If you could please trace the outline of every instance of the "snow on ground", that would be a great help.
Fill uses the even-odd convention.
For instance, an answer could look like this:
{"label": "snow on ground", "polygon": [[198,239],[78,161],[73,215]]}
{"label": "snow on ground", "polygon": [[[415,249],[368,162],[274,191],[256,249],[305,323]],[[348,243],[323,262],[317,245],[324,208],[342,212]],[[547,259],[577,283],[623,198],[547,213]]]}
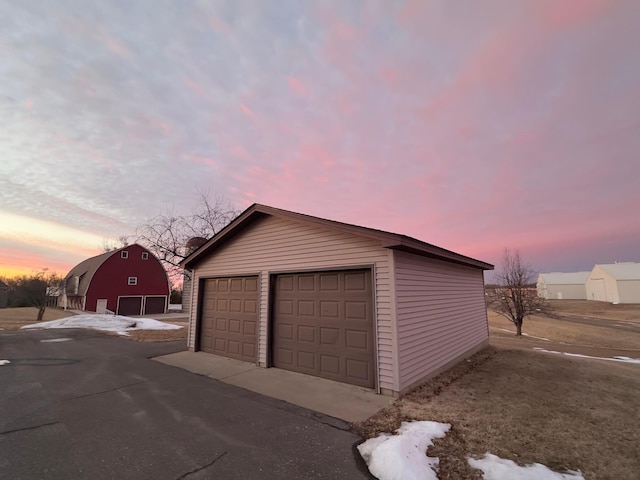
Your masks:
{"label": "snow on ground", "polygon": [[432,445],[435,438],[443,438],[451,425],[429,421],[417,421],[415,422],[403,422],[395,435],[382,434],[377,437],[367,440],[357,447],[368,467],[370,472],[380,480],[437,480],[436,473],[439,461],[438,457],[427,457],[426,452],[428,447]]}
{"label": "snow on ground", "polygon": [[128,335],[127,331],[140,330],[166,330],[183,328],[184,327],[158,321],[154,319],[146,318],[135,318],[117,315],[97,314],[92,314],[88,315],[77,315],[61,319],[22,326],[21,329],[53,329],[76,328],[92,329],[115,332],[121,335]]}
{"label": "snow on ground", "polygon": [[575,357],[602,360],[620,362],[625,363],[640,364],[640,359],[636,359],[628,357],[622,356],[616,356],[611,358],[607,357],[601,357],[591,356],[580,354],[576,354],[572,353],[548,350],[538,347],[534,347],[533,349],[540,352],[547,353],[558,354]]}
{"label": "snow on ground", "polygon": [[[546,341],[551,341],[547,338],[543,337],[539,337],[527,334],[528,333],[522,333],[522,336],[526,336],[527,337],[541,340]],[[515,333],[511,330],[505,329],[503,328],[499,328],[499,330],[510,333]]]}
{"label": "snow on ground", "polygon": [[511,460],[503,459],[493,454],[487,453],[483,458],[479,459],[468,458],[468,461],[471,466],[482,471],[484,480],[585,480],[580,472],[569,471],[565,473],[554,472],[544,465],[537,463],[524,466],[520,466]]}
{"label": "snow on ground", "polygon": [[[438,457],[430,457],[426,455],[427,448],[433,445],[433,439],[445,437],[450,428],[450,424],[427,421],[414,421],[412,422],[403,422],[394,435],[381,434],[364,442],[357,447],[372,475],[381,480],[438,480],[437,472],[439,461]],[[482,459],[467,458],[470,466],[483,471],[483,480],[585,480],[580,472],[569,471],[565,473],[554,472],[544,465],[537,463],[522,467],[511,461],[487,453]]]}

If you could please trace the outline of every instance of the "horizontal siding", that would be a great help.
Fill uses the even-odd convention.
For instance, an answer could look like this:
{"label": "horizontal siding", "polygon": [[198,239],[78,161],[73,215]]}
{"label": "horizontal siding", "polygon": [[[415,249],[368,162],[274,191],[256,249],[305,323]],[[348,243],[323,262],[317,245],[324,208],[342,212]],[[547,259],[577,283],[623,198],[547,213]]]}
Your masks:
{"label": "horizontal siding", "polygon": [[483,275],[482,270],[396,251],[394,257],[397,320],[400,390],[406,388],[437,370],[480,344],[488,338],[488,329],[484,293]]}
{"label": "horizontal siding", "polygon": [[[389,281],[390,275],[387,249],[381,247],[378,241],[367,239],[325,229],[270,216],[259,220],[198,265],[194,274],[194,287],[200,278],[239,275],[261,275],[259,349],[258,357],[260,364],[266,364],[267,352],[269,277],[271,273],[319,270],[367,265],[374,265],[376,301],[378,358],[378,374],[380,387],[391,389],[393,384],[391,310],[389,303]],[[195,347],[195,331],[196,309],[192,307],[190,315],[190,327],[189,344],[191,348]],[[197,305],[196,293],[193,287],[192,305]]]}

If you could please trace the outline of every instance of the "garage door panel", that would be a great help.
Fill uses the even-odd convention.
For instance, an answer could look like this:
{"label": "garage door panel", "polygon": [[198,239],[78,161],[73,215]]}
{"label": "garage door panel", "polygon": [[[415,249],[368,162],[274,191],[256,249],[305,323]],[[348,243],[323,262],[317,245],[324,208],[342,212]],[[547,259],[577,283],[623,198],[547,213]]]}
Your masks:
{"label": "garage door panel", "polygon": [[146,296],[144,300],[144,314],[148,315],[151,314],[161,314],[165,313],[166,300],[166,296]]}
{"label": "garage door panel", "polygon": [[117,314],[126,316],[129,315],[140,315],[142,311],[142,296],[136,296],[132,297],[119,297],[118,309]]}
{"label": "garage door panel", "polygon": [[204,285],[204,306],[201,320],[200,349],[203,351],[254,363],[257,358],[257,284],[257,277],[235,277],[232,278],[206,279]]}
{"label": "garage door panel", "polygon": [[362,270],[280,275],[276,277],[274,297],[273,359],[274,366],[363,386],[374,388],[373,296],[370,270]]}

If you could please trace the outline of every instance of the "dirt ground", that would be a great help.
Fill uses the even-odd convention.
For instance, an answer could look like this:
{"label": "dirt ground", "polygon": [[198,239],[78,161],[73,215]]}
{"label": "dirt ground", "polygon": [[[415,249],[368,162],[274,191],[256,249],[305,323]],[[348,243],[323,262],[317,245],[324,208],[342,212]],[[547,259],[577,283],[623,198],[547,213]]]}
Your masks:
{"label": "dirt ground", "polygon": [[140,342],[152,342],[175,341],[184,341],[186,344],[188,333],[188,320],[186,316],[184,319],[177,319],[165,320],[158,317],[158,320],[183,327],[184,328],[173,330],[137,330],[130,332],[128,336],[123,338],[128,338]]}
{"label": "dirt ground", "polygon": [[[6,308],[0,309],[0,330],[17,330],[24,325],[36,323],[38,313],[38,309],[34,307],[22,307],[18,308]],[[47,308],[42,321],[48,321],[61,319],[72,315],[71,313],[55,308]]]}
{"label": "dirt ground", "polygon": [[[489,452],[514,461],[521,465],[540,462],[557,471],[580,469],[587,480],[638,480],[640,470],[640,407],[640,365],[535,352],[535,348],[611,358],[620,355],[640,359],[640,335],[632,332],[617,333],[611,329],[559,321],[553,318],[533,317],[525,320],[523,331],[531,336],[515,337],[513,324],[490,312],[489,317],[491,347],[479,353],[399,399],[370,419],[355,426],[367,439],[381,432],[392,432],[405,420],[431,420],[452,424],[451,432],[443,439],[437,440],[428,453],[440,458],[439,480],[481,479],[481,474],[468,467],[467,456],[480,457]],[[640,305],[617,310],[598,305],[602,312],[598,314],[585,310],[567,312],[623,320],[639,318]]]}

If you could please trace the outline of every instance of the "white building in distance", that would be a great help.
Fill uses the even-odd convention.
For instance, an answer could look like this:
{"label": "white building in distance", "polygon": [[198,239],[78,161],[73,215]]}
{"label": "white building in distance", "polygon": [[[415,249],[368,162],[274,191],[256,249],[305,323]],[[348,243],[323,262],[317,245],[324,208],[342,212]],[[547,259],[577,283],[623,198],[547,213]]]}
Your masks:
{"label": "white building in distance", "polygon": [[595,265],[588,278],[585,283],[587,300],[603,301],[613,303],[640,303],[640,263],[628,262],[618,262],[620,263]]}
{"label": "white building in distance", "polygon": [[537,291],[539,296],[546,299],[587,299],[586,288],[585,284],[591,272],[584,272],[562,273],[558,272],[548,273],[543,273],[539,275],[537,283]]}

